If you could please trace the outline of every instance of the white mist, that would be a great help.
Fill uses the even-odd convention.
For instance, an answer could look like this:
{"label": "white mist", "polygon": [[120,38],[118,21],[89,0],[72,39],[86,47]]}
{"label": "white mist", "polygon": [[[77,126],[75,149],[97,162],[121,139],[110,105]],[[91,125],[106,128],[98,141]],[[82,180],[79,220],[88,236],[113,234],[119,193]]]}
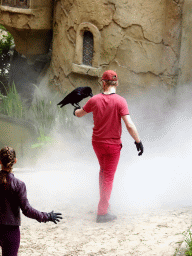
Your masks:
{"label": "white mist", "polygon": [[[144,93],[138,97],[131,98],[127,97],[129,107],[131,116],[138,130],[144,146],[144,154],[139,157],[133,140],[123,125],[123,132],[122,136],[123,146],[120,161],[116,174],[111,199],[111,204],[116,213],[120,212],[160,207],[169,207],[192,206],[192,177],[191,166],[192,144],[191,128],[192,124],[191,117],[191,90],[189,86],[175,91],[168,91],[161,89],[153,89],[149,92]],[[35,167],[30,170],[15,171],[15,175],[26,183],[28,191],[29,200],[34,207],[42,211],[60,210],[70,208],[74,213],[83,207],[86,212],[91,211],[96,212],[99,196],[98,179],[99,169],[99,165],[93,151],[91,143],[92,116],[88,114],[79,121],[79,129],[88,128],[87,136],[79,140],[73,139],[73,134],[67,135],[64,131],[57,134],[56,127],[54,131],[55,142],[42,153],[39,158]],[[65,106],[70,110],[72,115],[72,106]]]}

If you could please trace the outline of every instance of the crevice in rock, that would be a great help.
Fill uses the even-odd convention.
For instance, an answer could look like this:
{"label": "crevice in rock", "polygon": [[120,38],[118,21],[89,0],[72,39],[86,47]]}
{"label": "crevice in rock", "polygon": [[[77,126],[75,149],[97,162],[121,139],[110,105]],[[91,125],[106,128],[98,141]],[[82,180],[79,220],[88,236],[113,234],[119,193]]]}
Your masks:
{"label": "crevice in rock", "polygon": [[109,27],[107,26],[111,26],[109,25],[114,22],[115,23],[113,20],[113,18],[110,23],[102,26],[103,27],[99,29],[98,27],[99,31],[102,31],[103,29]]}
{"label": "crevice in rock", "polygon": [[145,36],[144,30],[142,26],[138,24],[134,24],[133,22],[133,24],[127,27],[126,29],[133,26],[137,26],[141,28],[142,33],[143,37],[144,40],[149,42],[152,43],[157,44],[161,44],[161,42],[157,43],[159,42],[155,42],[151,40],[146,37]]}
{"label": "crevice in rock", "polygon": [[71,29],[75,30],[73,29],[75,28],[72,27],[68,28],[66,32],[68,40],[72,43],[75,48],[75,39],[71,37],[73,36],[70,35],[70,29]]}
{"label": "crevice in rock", "polygon": [[[152,41],[145,37],[143,29],[144,28],[140,25],[136,24],[132,24],[132,25],[126,28],[126,29],[133,26],[137,26],[140,27],[143,35],[143,38],[144,40],[135,39],[135,38],[128,36],[126,37],[129,39],[134,41],[138,43],[139,41],[142,45],[143,42],[147,42],[158,45],[162,45],[161,44],[167,47],[170,47],[173,52],[178,60],[179,55],[178,57],[178,55],[175,51],[171,45],[165,43],[163,39],[162,38],[161,42],[156,42]],[[145,48],[143,47],[142,47],[143,49]]]}
{"label": "crevice in rock", "polygon": [[30,25],[28,24],[30,23],[28,23],[24,25],[23,28],[24,29],[31,29]]}
{"label": "crevice in rock", "polygon": [[112,7],[114,12],[113,14],[113,16],[116,11],[116,7],[115,3],[114,3],[110,1],[109,0],[107,5],[110,5],[114,7]]}
{"label": "crevice in rock", "polygon": [[155,77],[159,77],[160,79],[160,76],[165,75],[163,74],[167,71],[165,70],[162,72],[158,74],[154,74],[156,73],[149,71],[143,72],[139,71],[141,72],[137,72],[131,69],[126,66],[121,65],[115,58],[114,60],[117,64],[119,67],[126,69],[131,72],[138,75],[143,74],[151,74],[155,76]]}
{"label": "crevice in rock", "polygon": [[67,17],[68,17],[68,13],[65,8],[64,8],[62,4],[61,5],[61,9],[65,15]]}
{"label": "crevice in rock", "polygon": [[[163,45],[171,48],[177,58],[178,58],[178,54],[175,51],[169,44],[165,44],[164,40],[162,38],[161,42],[155,42],[151,40],[146,37],[145,36],[144,31],[142,26],[138,24],[130,24],[132,25],[125,27],[127,28],[123,28],[116,22],[115,21],[115,20],[112,21],[116,24],[124,30],[125,30],[132,27],[132,26],[136,26],[140,27],[142,32],[143,40],[144,41],[158,45],[162,44]],[[143,41],[132,37],[127,36],[127,38],[131,39],[129,40],[134,40],[136,42],[140,41],[141,42]],[[124,33],[123,39],[121,41],[120,46],[122,42],[125,36],[125,35]]]}
{"label": "crevice in rock", "polygon": [[74,85],[70,78],[70,76],[71,72],[67,77],[68,78],[70,83],[72,86],[72,87],[76,88],[75,83]]}
{"label": "crevice in rock", "polygon": [[171,45],[165,43],[163,39],[162,38],[161,44],[165,46],[170,48],[173,52],[178,60],[179,56],[176,52]]}

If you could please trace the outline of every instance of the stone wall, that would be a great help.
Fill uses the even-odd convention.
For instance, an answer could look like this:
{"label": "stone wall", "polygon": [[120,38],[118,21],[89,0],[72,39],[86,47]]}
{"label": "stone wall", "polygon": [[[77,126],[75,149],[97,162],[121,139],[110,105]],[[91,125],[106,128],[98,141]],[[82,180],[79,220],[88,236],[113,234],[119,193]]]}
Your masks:
{"label": "stone wall", "polygon": [[[56,0],[54,8],[53,33],[53,43],[52,60],[50,70],[52,74],[51,78],[55,86],[61,91],[83,85],[88,85],[92,87],[96,93],[100,90],[99,83],[99,76],[107,69],[113,69],[118,72],[120,83],[119,92],[133,92],[139,88],[143,89],[153,86],[161,86],[172,87],[176,85],[178,80],[181,39],[182,10],[183,4],[183,0],[128,0]],[[84,66],[83,63],[77,63],[77,55],[81,53],[82,41],[82,34],[79,28],[87,26],[86,30],[91,31],[94,35],[94,50],[93,57],[97,59],[98,66],[88,67]],[[94,34],[94,29],[99,31]]]}
{"label": "stone wall", "polygon": [[46,54],[49,50],[52,39],[52,13],[53,9],[52,0],[31,0],[30,3],[29,8],[20,8],[2,4],[3,2],[0,3],[0,23],[13,35],[16,49],[19,53],[24,55],[28,58],[33,58],[35,55]]}
{"label": "stone wall", "polygon": [[179,71],[180,69],[178,85],[182,85],[189,84],[192,82],[192,56],[191,58],[192,50],[192,2],[191,0],[185,0],[184,2],[182,20],[182,32],[181,41],[180,60]]}

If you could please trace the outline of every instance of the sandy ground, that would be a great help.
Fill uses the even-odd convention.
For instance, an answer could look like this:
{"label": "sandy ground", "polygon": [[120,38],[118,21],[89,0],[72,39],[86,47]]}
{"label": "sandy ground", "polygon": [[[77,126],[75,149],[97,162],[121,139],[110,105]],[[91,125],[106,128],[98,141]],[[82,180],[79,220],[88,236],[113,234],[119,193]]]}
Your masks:
{"label": "sandy ground", "polygon": [[126,213],[118,216],[117,220],[111,223],[99,224],[95,223],[95,212],[86,212],[85,208],[79,209],[79,212],[71,212],[67,209],[63,209],[63,219],[57,226],[53,223],[40,223],[23,217],[23,221],[21,229],[21,244],[19,252],[19,256],[27,256],[31,255],[38,256],[58,256],[87,255],[91,256],[100,255],[116,256],[114,255],[150,256],[154,255],[159,256],[174,256],[181,244],[185,238],[183,232],[187,231],[191,225],[191,217],[192,207],[188,208],[165,210],[157,210],[133,215]]}
{"label": "sandy ground", "polygon": [[[22,215],[21,236],[21,243],[18,256],[87,256],[93,256],[97,255],[114,256],[120,255],[125,256],[153,256],[166,256],[185,255],[177,253],[186,238],[183,233],[188,231],[192,224],[192,207],[190,206],[142,208],[139,211],[130,207],[120,209],[117,204],[111,206],[111,210],[117,215],[118,219],[112,222],[102,224],[95,222],[96,218],[96,211],[98,199],[97,194],[98,187],[93,188],[94,181],[97,180],[97,172],[93,173],[87,171],[78,174],[78,171],[70,172],[54,171],[30,172],[32,171],[16,172],[15,176],[26,182],[28,190],[28,198],[32,206],[39,210],[48,212],[52,210],[62,213],[63,217],[60,223],[56,225],[52,222],[44,223],[37,222]],[[119,196],[117,201],[123,203],[127,196],[122,199]],[[118,180],[118,188],[121,186]]]}

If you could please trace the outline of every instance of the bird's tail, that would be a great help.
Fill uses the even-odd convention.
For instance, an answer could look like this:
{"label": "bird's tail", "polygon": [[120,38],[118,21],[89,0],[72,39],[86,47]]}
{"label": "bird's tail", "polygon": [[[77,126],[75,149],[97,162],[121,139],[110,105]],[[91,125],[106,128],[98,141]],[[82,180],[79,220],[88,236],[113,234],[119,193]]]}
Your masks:
{"label": "bird's tail", "polygon": [[61,108],[67,104],[60,102],[56,105],[59,105],[60,107]]}

